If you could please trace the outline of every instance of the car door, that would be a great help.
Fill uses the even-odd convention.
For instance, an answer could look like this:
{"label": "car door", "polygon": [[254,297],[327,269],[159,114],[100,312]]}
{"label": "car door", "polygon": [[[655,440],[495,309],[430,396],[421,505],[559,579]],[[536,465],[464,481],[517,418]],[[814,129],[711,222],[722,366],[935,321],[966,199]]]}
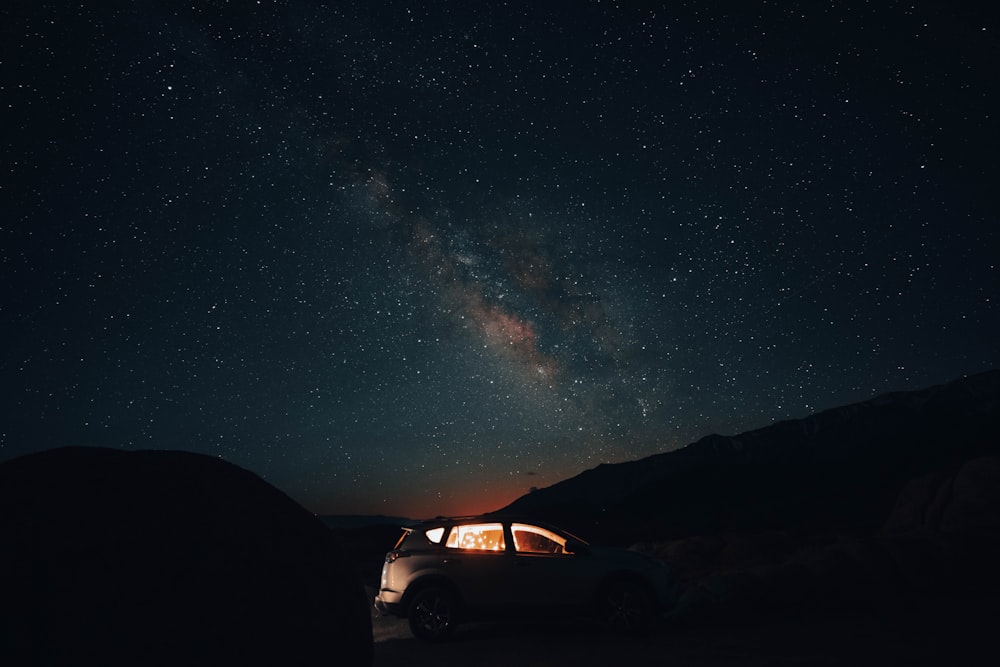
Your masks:
{"label": "car door", "polygon": [[566,551],[566,538],[545,528],[525,523],[511,523],[511,532],[513,547],[514,566],[509,587],[514,603],[529,607],[562,607],[577,606],[588,601],[595,584],[593,566],[585,555],[572,554]]}
{"label": "car door", "polygon": [[506,534],[500,522],[486,522],[457,525],[452,527],[444,546],[442,570],[458,588],[466,605],[484,608],[510,605],[512,597],[508,583],[513,562],[512,557],[507,553]]}

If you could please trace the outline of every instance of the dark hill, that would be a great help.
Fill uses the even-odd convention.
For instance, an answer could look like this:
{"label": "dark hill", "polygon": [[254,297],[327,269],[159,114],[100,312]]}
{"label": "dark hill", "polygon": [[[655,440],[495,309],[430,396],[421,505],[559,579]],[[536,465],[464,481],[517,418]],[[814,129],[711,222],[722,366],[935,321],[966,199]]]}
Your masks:
{"label": "dark hill", "polygon": [[996,424],[1000,424],[1000,371],[995,370],[918,391],[885,394],[864,402],[824,411],[803,419],[785,421],[732,437],[711,435],[681,449],[626,463],[601,465],[562,482],[521,497],[502,511],[540,516],[604,541],[631,542],[640,539],[668,539],[703,533],[787,529],[815,532],[848,530],[870,532],[884,521],[906,481],[934,471],[953,469],[966,460],[1000,451]]}
{"label": "dark hill", "polygon": [[252,473],[215,458],[191,453],[168,451],[129,452],[92,448],[60,448],[26,456],[0,464],[0,665],[371,665],[373,644],[367,597],[335,534],[293,500]]}

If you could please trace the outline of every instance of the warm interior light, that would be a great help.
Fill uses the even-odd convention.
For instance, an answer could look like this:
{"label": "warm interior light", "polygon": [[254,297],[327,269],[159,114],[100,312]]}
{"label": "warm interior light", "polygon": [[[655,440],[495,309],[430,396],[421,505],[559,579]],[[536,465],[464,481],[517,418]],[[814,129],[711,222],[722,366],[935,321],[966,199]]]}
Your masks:
{"label": "warm interior light", "polygon": [[501,551],[506,548],[502,524],[497,523],[462,525],[453,527],[447,539],[446,546],[450,548],[495,551]]}
{"label": "warm interior light", "polygon": [[444,533],[445,527],[438,527],[426,531],[425,534],[428,540],[436,544],[440,543]]}
{"label": "warm interior light", "polygon": [[566,539],[559,535],[542,527],[524,524],[514,523],[511,527],[515,549],[519,552],[533,553],[564,554]]}

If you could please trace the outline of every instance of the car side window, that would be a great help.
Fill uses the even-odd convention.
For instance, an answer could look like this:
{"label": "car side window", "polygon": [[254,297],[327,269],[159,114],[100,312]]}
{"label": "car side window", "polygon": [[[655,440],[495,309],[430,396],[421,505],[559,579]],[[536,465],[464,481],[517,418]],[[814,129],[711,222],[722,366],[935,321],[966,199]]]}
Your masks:
{"label": "car side window", "polygon": [[551,531],[537,526],[515,523],[511,527],[513,540],[516,551],[522,553],[555,554],[564,554],[566,539]]}
{"label": "car side window", "polygon": [[445,546],[449,548],[489,551],[504,551],[506,547],[502,523],[483,523],[481,524],[470,524],[453,526],[449,534]]}

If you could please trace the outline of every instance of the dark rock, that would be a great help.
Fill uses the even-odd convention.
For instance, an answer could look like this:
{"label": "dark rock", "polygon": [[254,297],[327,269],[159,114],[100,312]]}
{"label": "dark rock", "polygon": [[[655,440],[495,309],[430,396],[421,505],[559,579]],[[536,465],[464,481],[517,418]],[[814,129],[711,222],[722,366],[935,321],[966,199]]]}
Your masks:
{"label": "dark rock", "polygon": [[945,532],[970,531],[1000,531],[1000,455],[981,458],[968,462],[959,469],[953,480],[950,499],[941,518],[940,529]]}
{"label": "dark rock", "polygon": [[944,601],[991,609],[1000,593],[1000,580],[995,563],[1000,562],[1000,456],[980,457],[906,482],[881,533],[875,536],[807,536],[775,531],[759,534],[717,534],[642,545],[643,551],[664,560],[676,573],[683,589],[674,618],[682,622],[717,622],[728,619],[744,622],[768,612],[864,611],[885,618],[910,619],[914,615],[933,613],[938,620]]}
{"label": "dark rock", "polygon": [[909,481],[901,490],[894,506],[882,529],[883,533],[889,535],[911,533],[924,530],[937,530],[940,526],[944,509],[943,504],[947,502],[953,481],[953,476],[946,471],[939,470]]}
{"label": "dark rock", "polygon": [[939,471],[914,479],[904,487],[882,531],[886,545],[900,573],[915,589],[928,590],[961,587],[1000,594],[1000,576],[995,565],[1000,559],[1000,456],[987,456],[968,461],[951,470]]}
{"label": "dark rock", "polygon": [[333,532],[288,497],[253,474],[218,459],[192,453],[156,451],[130,452],[91,448],[63,448],[23,457],[0,464],[0,622],[0,664],[79,665],[371,665],[372,637],[368,599]]}
{"label": "dark rock", "polygon": [[706,574],[716,569],[716,562],[725,545],[725,539],[717,535],[706,535],[686,538],[666,543],[656,555],[667,563],[681,580],[697,578]]}

